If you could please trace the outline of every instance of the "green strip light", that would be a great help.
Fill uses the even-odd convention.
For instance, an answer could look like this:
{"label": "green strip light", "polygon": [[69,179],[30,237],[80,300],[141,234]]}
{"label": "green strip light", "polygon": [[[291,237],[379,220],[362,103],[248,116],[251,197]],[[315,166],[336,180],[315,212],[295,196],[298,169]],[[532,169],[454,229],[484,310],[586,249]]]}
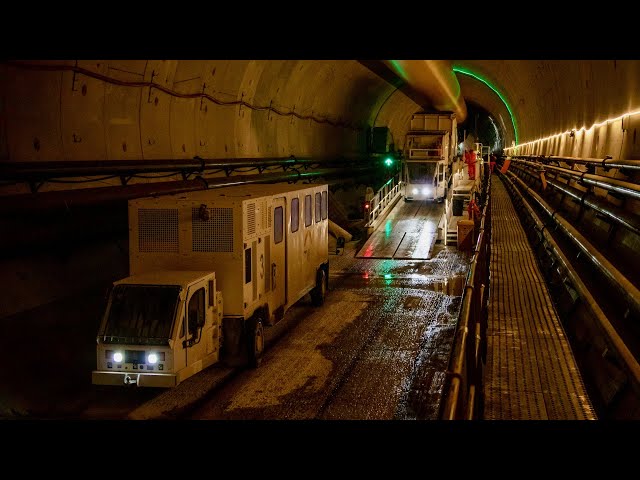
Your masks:
{"label": "green strip light", "polygon": [[506,100],[498,90],[486,80],[474,73],[459,67],[453,67],[453,71],[457,73],[461,73],[472,77],[480,81],[486,85],[499,96],[499,97],[504,104],[510,114],[514,130],[516,147],[519,144],[518,135],[515,118],[513,114],[509,105]]}
{"label": "green strip light", "polygon": [[407,79],[407,74],[398,61],[394,60],[390,60],[391,64],[395,67],[397,71],[400,75],[402,79],[406,81]]}

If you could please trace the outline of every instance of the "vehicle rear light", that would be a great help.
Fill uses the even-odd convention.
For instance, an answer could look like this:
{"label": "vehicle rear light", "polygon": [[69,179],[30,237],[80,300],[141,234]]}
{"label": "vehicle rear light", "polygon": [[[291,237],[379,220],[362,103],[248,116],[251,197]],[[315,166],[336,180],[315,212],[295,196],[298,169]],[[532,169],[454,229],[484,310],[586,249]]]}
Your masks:
{"label": "vehicle rear light", "polygon": [[105,358],[107,359],[111,359],[113,354],[113,350],[105,350]]}
{"label": "vehicle rear light", "polygon": [[158,352],[157,354],[159,362],[160,361],[164,361],[165,359],[165,352]]}

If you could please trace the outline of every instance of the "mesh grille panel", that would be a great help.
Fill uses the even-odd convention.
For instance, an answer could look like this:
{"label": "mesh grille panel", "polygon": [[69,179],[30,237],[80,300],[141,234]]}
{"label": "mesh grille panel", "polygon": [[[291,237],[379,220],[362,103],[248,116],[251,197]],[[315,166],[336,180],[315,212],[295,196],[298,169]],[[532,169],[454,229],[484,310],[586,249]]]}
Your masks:
{"label": "mesh grille panel", "polygon": [[140,252],[178,252],[178,209],[146,209],[142,208],[138,210],[138,235],[139,245],[138,247]]}
{"label": "mesh grille panel", "polygon": [[248,205],[247,210],[247,221],[248,235],[254,235],[256,230],[256,207],[255,203]]}
{"label": "mesh grille panel", "polygon": [[198,208],[192,208],[192,250],[195,252],[233,252],[233,212],[232,208],[208,208],[209,219],[205,221],[201,220]]}

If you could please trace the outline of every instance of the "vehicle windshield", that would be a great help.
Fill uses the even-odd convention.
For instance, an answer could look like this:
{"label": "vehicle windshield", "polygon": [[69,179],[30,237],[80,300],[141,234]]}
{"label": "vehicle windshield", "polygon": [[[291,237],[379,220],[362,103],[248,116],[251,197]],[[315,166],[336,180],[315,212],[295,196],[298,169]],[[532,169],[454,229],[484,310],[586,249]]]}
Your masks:
{"label": "vehicle windshield", "polygon": [[180,286],[152,285],[139,285],[121,284],[115,286],[111,295],[111,302],[103,335],[105,343],[136,343],[149,344],[166,343],[170,336],[178,302]]}
{"label": "vehicle windshield", "polygon": [[407,163],[407,182],[413,184],[433,184],[436,172],[437,162],[426,162],[424,163]]}

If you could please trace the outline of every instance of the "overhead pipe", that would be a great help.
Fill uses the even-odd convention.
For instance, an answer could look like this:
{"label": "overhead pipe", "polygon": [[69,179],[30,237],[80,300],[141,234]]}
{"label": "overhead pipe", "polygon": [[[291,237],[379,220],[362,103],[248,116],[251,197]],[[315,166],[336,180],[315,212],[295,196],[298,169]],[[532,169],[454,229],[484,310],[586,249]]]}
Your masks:
{"label": "overhead pipe", "polygon": [[515,179],[550,217],[562,230],[566,234],[573,244],[579,248],[602,274],[610,280],[613,285],[617,287],[619,291],[635,309],[636,311],[640,312],[640,291],[617,269],[581,234],[555,210],[554,210],[534,191],[522,180],[512,172],[506,172]]}
{"label": "overhead pipe", "polygon": [[[590,191],[582,191],[554,179],[547,178],[546,181],[551,187],[568,195],[578,201],[582,204],[600,213],[610,220],[635,234],[640,235],[640,217],[625,211],[618,207],[612,205],[608,205],[604,202],[596,198],[589,198]],[[540,179],[526,170],[519,170],[533,178]]]}
{"label": "overhead pipe", "polygon": [[[8,197],[0,197],[0,228],[8,233],[0,237],[0,258],[15,257],[22,254],[33,255],[34,249],[51,248],[63,250],[76,243],[108,236],[120,235],[127,230],[126,217],[127,200],[140,197],[175,194],[212,188],[255,183],[271,183],[283,181],[295,182],[322,176],[324,182],[329,184],[353,182],[358,176],[353,174],[355,169],[345,170],[330,169],[312,172],[296,172],[239,176],[230,178],[197,179],[193,181],[138,184],[127,187],[111,187],[17,195]],[[356,172],[364,173],[376,167],[361,167]]]}
{"label": "overhead pipe", "polygon": [[516,159],[512,157],[512,161],[534,167],[538,168],[542,167],[544,170],[548,170],[569,176],[583,183],[601,188],[610,191],[614,191],[628,197],[640,200],[640,185],[634,183],[597,175],[577,171],[560,167],[556,167],[526,160]]}
{"label": "overhead pipe", "polygon": [[607,170],[611,168],[634,170],[640,170],[640,160],[613,160],[611,156],[606,156],[604,159],[590,158],[570,157],[558,156],[532,155],[515,155],[511,158],[534,160],[539,160],[544,163],[554,162],[558,163],[561,162],[573,164],[591,165],[597,167],[601,167]]}
{"label": "overhead pipe", "polygon": [[460,90],[460,85],[449,61],[443,60],[384,60],[385,64],[400,77],[415,91],[427,97],[432,103],[431,107],[440,111],[450,111],[456,114],[457,123],[463,122],[467,116],[466,104]]}
{"label": "overhead pipe", "polygon": [[208,170],[231,170],[244,167],[261,169],[276,166],[287,168],[293,168],[297,166],[343,164],[350,163],[363,163],[370,160],[365,157],[343,158],[298,158],[292,156],[272,158],[229,158],[205,159],[198,157],[191,159],[134,160],[84,161],[50,161],[28,162],[5,162],[0,165],[0,177],[4,180],[24,181],[85,176],[122,175],[131,175],[139,173],[161,173],[174,172],[178,174],[182,172],[202,173]]}
{"label": "overhead pipe", "polygon": [[[634,378],[636,383],[640,383],[640,365],[633,354],[626,345],[592,295],[559,247],[539,217],[508,177],[503,177],[515,193],[519,195],[521,201],[536,225],[537,229],[551,248],[555,256],[562,265],[573,286],[583,300],[586,306],[592,313],[597,321],[605,331],[615,349],[621,357],[629,372]],[[521,180],[509,172],[517,180]]]}
{"label": "overhead pipe", "polygon": [[342,177],[346,183],[354,178],[356,173],[363,173],[376,170],[374,165],[351,168],[329,168],[310,171],[294,171],[226,177],[198,177],[192,180],[135,184],[123,186],[102,187],[46,192],[35,194],[30,193],[6,196],[0,196],[0,215],[17,215],[31,212],[40,214],[50,211],[67,211],[70,207],[114,204],[145,196],[174,194],[191,191],[235,185],[258,183],[271,183],[283,181],[297,181],[321,176],[327,178]]}

